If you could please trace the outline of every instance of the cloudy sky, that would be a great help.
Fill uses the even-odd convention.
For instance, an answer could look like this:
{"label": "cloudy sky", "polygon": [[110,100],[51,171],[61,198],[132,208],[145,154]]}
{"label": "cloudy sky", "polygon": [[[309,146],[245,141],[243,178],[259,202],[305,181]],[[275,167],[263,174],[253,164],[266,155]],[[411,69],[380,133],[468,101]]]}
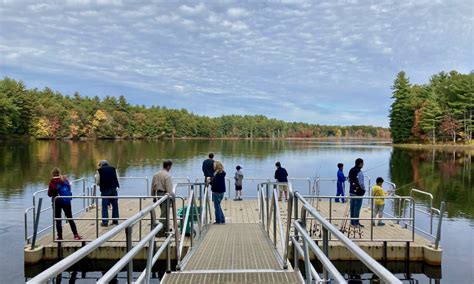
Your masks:
{"label": "cloudy sky", "polygon": [[160,105],[175,108],[184,108],[199,114],[215,116],[223,114],[261,114],[285,120],[327,124],[359,124],[388,125],[387,115],[390,102],[390,86],[397,72],[405,69],[413,83],[426,82],[432,74],[445,70],[468,72],[474,69],[474,49],[473,44],[474,0],[363,1],[351,0],[308,1],[286,0],[206,1],[202,2],[93,0],[49,1],[0,0],[0,75],[22,80],[30,87],[49,87],[71,95],[75,90],[87,96],[123,95],[133,104]]}

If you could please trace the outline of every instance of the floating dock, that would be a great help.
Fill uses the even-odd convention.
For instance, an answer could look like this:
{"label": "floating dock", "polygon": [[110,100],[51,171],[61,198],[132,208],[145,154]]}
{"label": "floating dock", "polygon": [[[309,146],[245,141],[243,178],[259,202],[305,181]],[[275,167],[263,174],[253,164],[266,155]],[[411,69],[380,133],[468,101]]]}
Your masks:
{"label": "floating dock", "polygon": [[[442,248],[435,249],[433,243],[428,239],[415,233],[413,241],[396,241],[402,239],[410,240],[412,236],[412,230],[392,221],[385,221],[386,226],[370,226],[370,221],[361,221],[365,226],[361,231],[363,240],[372,235],[374,239],[386,241],[362,241],[358,234],[350,237],[365,251],[376,260],[393,261],[419,261],[434,265],[440,265],[442,257]],[[24,258],[26,264],[34,264],[44,260],[58,260],[71,254],[89,242],[111,230],[114,226],[105,227],[97,226],[95,222],[97,211],[100,215],[101,209],[99,205],[99,208],[91,208],[76,219],[79,234],[83,236],[84,240],[75,242],[68,224],[64,224],[64,241],[53,241],[53,232],[51,231],[37,240],[35,247],[32,251],[30,244],[25,245]],[[260,222],[258,201],[254,199],[241,201],[223,200],[222,205],[226,219],[227,225],[223,225],[216,228],[212,227],[208,233],[212,235],[214,231],[217,233],[223,230],[235,231],[237,227],[232,224],[249,225],[245,228],[251,228]],[[127,252],[126,241],[126,235],[121,233],[86,257],[89,259],[100,260],[120,260]],[[139,209],[151,204],[151,200],[143,200],[140,207],[139,200],[119,200],[120,218],[127,218],[138,212]],[[355,256],[342,244],[338,241],[329,241],[329,260],[356,260]],[[343,217],[348,205],[339,203],[332,203],[321,201],[318,206],[319,213],[329,219],[329,206],[332,211],[331,217],[335,219]],[[133,239],[137,242],[150,231],[150,223],[145,219],[135,225],[133,229]],[[279,202],[282,221],[285,226],[287,219],[287,202]],[[145,247],[134,259],[141,260],[147,260],[147,251]],[[361,219],[370,217],[370,208],[363,207],[361,211]],[[340,228],[342,221],[338,220],[329,220],[333,225]],[[188,237],[183,248],[185,253],[190,244]],[[317,231],[314,235],[315,240],[319,239]],[[293,255],[290,245],[290,260]],[[176,260],[174,252],[171,257]],[[159,258],[164,259],[164,254]],[[179,207],[182,202],[178,202]]]}

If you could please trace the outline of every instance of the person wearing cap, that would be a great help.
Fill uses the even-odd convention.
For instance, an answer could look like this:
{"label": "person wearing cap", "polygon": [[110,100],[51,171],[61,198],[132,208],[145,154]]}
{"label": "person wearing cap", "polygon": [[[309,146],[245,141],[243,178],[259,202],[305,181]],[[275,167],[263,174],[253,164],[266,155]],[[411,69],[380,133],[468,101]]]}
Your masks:
{"label": "person wearing cap", "polygon": [[241,172],[242,167],[239,165],[236,166],[236,171],[234,176],[235,182],[235,186],[236,196],[234,200],[235,201],[241,201],[242,199],[242,185],[244,176],[242,170]]}
{"label": "person wearing cap", "polygon": [[[384,226],[385,224],[382,220],[383,216],[384,206],[384,198],[376,198],[374,201],[373,216],[374,218],[372,223],[375,227],[375,220],[378,215],[379,220],[377,224],[379,226]],[[387,193],[383,190],[382,186],[384,181],[382,177],[378,177],[376,180],[376,184],[373,188],[372,190],[372,194],[375,198],[377,196],[382,197],[387,196]]]}
{"label": "person wearing cap", "polygon": [[[117,173],[115,168],[109,165],[108,161],[102,160],[99,164],[98,173],[96,176],[96,184],[100,186],[101,196],[118,196],[117,190],[120,186],[119,185]],[[112,217],[113,219],[112,224],[117,225],[118,223],[119,213],[118,200],[115,198],[102,198],[102,219],[101,226],[106,227],[108,226],[108,217],[109,219],[108,208],[110,204],[112,207]]]}

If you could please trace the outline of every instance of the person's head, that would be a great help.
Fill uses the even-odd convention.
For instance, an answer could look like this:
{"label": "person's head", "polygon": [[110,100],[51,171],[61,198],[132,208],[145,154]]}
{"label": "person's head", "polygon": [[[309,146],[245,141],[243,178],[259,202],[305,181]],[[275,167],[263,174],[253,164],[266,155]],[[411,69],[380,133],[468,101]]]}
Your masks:
{"label": "person's head", "polygon": [[281,168],[281,164],[278,160],[275,164],[275,165],[277,168]]}
{"label": "person's head", "polygon": [[58,167],[54,167],[51,172],[51,176],[54,177],[60,177],[61,175],[61,171]]}
{"label": "person's head", "polygon": [[376,182],[377,185],[381,186],[382,185],[384,181],[382,177],[377,177]]}
{"label": "person's head", "polygon": [[101,160],[98,165],[100,167],[108,166],[109,164],[107,160]]}
{"label": "person's head", "polygon": [[214,170],[217,172],[222,172],[224,171],[224,167],[222,163],[219,161],[215,161],[214,164]]}
{"label": "person's head", "polygon": [[355,160],[355,166],[360,167],[358,168],[363,168],[364,164],[364,163],[363,159],[359,158]]}
{"label": "person's head", "polygon": [[337,165],[338,169],[342,170],[344,166],[343,163],[338,163]]}
{"label": "person's head", "polygon": [[243,168],[239,165],[237,165],[236,168],[237,171],[241,170]]}
{"label": "person's head", "polygon": [[170,171],[171,168],[173,164],[174,163],[170,160],[165,160],[163,163],[163,169],[168,170],[166,171]]}
{"label": "person's head", "polygon": [[211,159],[215,158],[214,157],[214,152],[213,154],[212,152],[208,154],[208,158]]}

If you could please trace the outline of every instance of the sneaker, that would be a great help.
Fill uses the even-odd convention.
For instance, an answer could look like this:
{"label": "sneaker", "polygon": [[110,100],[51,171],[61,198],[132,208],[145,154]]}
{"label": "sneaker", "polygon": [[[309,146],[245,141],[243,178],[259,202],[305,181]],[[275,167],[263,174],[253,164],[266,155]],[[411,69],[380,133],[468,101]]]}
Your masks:
{"label": "sneaker", "polygon": [[108,223],[101,223],[102,224],[100,226],[104,227],[108,227]]}
{"label": "sneaker", "polygon": [[118,225],[120,223],[117,221],[113,221],[112,225],[113,224],[114,225]]}
{"label": "sneaker", "polygon": [[233,201],[240,201],[238,200],[240,199],[237,198],[233,199]]}
{"label": "sneaker", "polygon": [[378,222],[378,226],[383,226],[386,224],[383,222]]}
{"label": "sneaker", "polygon": [[75,235],[74,236],[74,240],[81,240],[84,238],[78,234],[77,234]]}
{"label": "sneaker", "polygon": [[365,226],[359,223],[358,226],[362,228],[365,227]]}
{"label": "sneaker", "polygon": [[64,239],[62,237],[58,237],[57,236],[56,241],[62,241]]}
{"label": "sneaker", "polygon": [[358,224],[350,224],[350,227],[355,228],[359,228],[360,225]]}

